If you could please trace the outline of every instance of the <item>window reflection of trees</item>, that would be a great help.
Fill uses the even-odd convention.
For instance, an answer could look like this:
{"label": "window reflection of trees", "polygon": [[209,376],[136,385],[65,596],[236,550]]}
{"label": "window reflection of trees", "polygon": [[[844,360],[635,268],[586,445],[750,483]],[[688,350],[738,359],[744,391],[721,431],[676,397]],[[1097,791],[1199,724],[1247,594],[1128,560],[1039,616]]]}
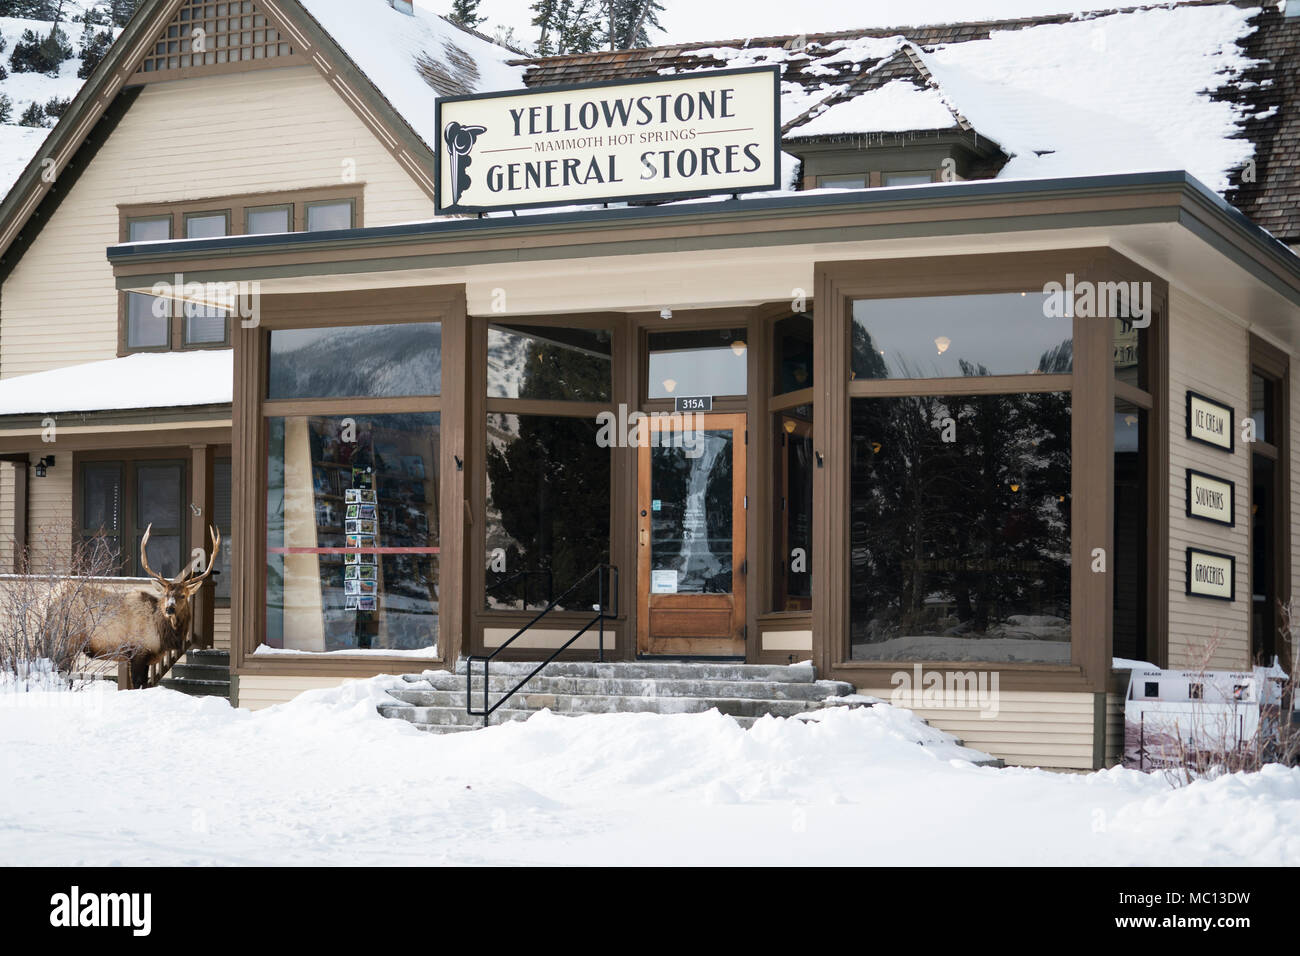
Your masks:
{"label": "window reflection of trees", "polygon": [[[598,427],[593,416],[574,417],[499,412],[487,415],[487,554],[486,607],[500,609],[539,608],[560,595],[592,567],[609,561],[610,449],[597,446]],[[603,402],[611,399],[611,334],[606,330],[494,326],[489,329],[488,397],[534,400]],[[563,609],[587,609],[599,600],[595,578],[560,604]],[[499,550],[505,562],[492,560]]]}
{"label": "window reflection of trees", "polygon": [[[851,548],[851,636],[854,658],[1069,661],[1070,571],[1070,394],[1063,392],[852,399]],[[865,331],[854,328],[854,362],[862,368],[884,364]],[[1069,341],[1041,356],[1040,369],[1057,370],[1068,361]],[[982,369],[965,365],[965,375],[987,375]]]}

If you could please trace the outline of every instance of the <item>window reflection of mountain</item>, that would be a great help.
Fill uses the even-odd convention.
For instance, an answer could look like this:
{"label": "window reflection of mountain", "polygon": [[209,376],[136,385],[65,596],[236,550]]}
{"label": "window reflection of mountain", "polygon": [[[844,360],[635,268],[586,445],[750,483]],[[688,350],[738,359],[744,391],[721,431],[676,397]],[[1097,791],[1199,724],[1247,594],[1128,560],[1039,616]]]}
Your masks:
{"label": "window reflection of mountain", "polygon": [[441,328],[436,324],[416,323],[379,326],[275,331],[269,373],[269,397],[276,398],[331,396],[403,396],[440,394],[441,377]]}
{"label": "window reflection of mountain", "polygon": [[612,365],[612,338],[608,330],[521,326],[494,325],[489,327],[488,354],[488,396],[493,397],[545,400],[607,401],[611,398]]}

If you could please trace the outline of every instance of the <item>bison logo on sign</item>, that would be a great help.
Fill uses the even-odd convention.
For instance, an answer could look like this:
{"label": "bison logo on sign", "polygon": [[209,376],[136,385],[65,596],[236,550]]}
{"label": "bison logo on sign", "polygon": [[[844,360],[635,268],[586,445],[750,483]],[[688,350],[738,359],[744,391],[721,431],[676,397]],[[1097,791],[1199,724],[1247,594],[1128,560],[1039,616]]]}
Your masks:
{"label": "bison logo on sign", "polygon": [[478,137],[487,130],[485,126],[463,126],[454,121],[446,124],[444,131],[444,140],[447,147],[451,170],[452,207],[459,204],[460,198],[471,183],[467,170],[471,162],[470,154]]}

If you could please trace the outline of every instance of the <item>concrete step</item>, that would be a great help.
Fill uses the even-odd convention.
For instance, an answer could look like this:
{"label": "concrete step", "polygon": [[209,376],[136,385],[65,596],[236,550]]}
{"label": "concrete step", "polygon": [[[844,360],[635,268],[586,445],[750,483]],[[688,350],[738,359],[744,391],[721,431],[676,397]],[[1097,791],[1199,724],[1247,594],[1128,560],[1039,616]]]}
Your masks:
{"label": "concrete step", "polygon": [[164,678],[161,683],[163,687],[193,696],[212,696],[229,698],[231,690],[230,680],[221,681],[215,680],[200,680],[185,678],[169,677]]}
{"label": "concrete step", "polygon": [[223,650],[209,649],[192,649],[187,652],[186,657],[190,662],[201,665],[223,666],[228,669],[230,662],[229,653]]}
{"label": "concrete step", "polygon": [[[428,732],[441,733],[480,729],[485,725],[482,716],[470,716],[462,706],[414,707],[399,705],[381,705],[379,709],[385,717],[407,720],[420,729]],[[523,720],[533,715],[538,710],[523,709],[507,705],[494,712],[490,719],[490,725],[494,726],[505,722]],[[749,727],[757,720],[757,716],[732,715],[740,726]],[[580,716],[586,712],[578,711],[563,712],[567,716]]]}
{"label": "concrete step", "polygon": [[174,678],[184,678],[197,680],[222,681],[229,684],[230,680],[229,667],[225,666],[202,663],[190,663],[188,658],[182,658],[182,662],[174,665],[169,672],[168,676]]}
{"label": "concrete step", "polygon": [[[531,713],[543,709],[563,714],[652,713],[700,713],[713,709],[731,716],[759,717],[768,714],[776,716],[790,716],[824,708],[821,701],[679,696],[643,697],[583,694],[572,695],[522,692],[507,702],[497,713],[509,709]],[[464,709],[464,696],[451,691],[428,691],[420,704],[383,704],[379,711],[387,716],[401,716],[414,722],[422,722],[424,712],[444,708]]]}
{"label": "concrete step", "polygon": [[[788,683],[812,683],[816,678],[812,664],[790,665],[758,665],[720,661],[637,661],[633,662],[551,662],[542,673],[549,677],[608,678],[631,679],[677,679],[734,681],[755,680]],[[517,679],[534,670],[540,662],[496,661],[489,666],[491,675],[515,675]],[[455,674],[465,675],[466,663],[463,659],[456,663]],[[475,674],[482,674],[483,663],[475,663]],[[424,675],[406,675],[407,679],[419,681]]]}
{"label": "concrete step", "polygon": [[[764,680],[722,680],[555,676],[545,671],[524,685],[525,692],[547,694],[646,697],[680,697],[743,698],[816,701],[854,693],[854,687],[848,683],[827,681],[801,682],[784,682]],[[465,676],[443,672],[426,672],[419,681],[408,680],[410,687],[390,692],[397,698],[415,704],[441,703],[442,699],[426,698],[430,692],[458,693],[463,701],[466,685]],[[522,675],[493,675],[488,684],[490,696],[500,696],[514,687]],[[471,692],[480,700],[484,684],[481,675],[471,679]]]}

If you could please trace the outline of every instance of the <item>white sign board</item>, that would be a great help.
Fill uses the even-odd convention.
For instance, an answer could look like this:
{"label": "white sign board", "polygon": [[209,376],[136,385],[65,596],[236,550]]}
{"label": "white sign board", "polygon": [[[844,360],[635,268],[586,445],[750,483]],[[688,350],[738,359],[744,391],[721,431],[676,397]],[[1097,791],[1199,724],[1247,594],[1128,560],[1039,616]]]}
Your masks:
{"label": "white sign board", "polygon": [[651,593],[658,594],[675,594],[678,590],[678,572],[674,569],[666,570],[651,570]]}
{"label": "white sign board", "polygon": [[[1190,671],[1136,669],[1131,672],[1125,708],[1124,766],[1144,770],[1166,768],[1255,746],[1261,727],[1261,704],[1272,705],[1275,711],[1278,698],[1270,685],[1269,674],[1262,667],[1248,672]],[[1270,720],[1264,732],[1275,735],[1276,728]]]}
{"label": "white sign board", "polygon": [[1234,448],[1234,411],[1231,407],[1215,401],[1203,395],[1189,390],[1187,394],[1187,438],[1231,452]]}
{"label": "white sign board", "polygon": [[1230,555],[1189,547],[1186,551],[1186,581],[1185,594],[1228,601],[1235,601],[1235,558]]}
{"label": "white sign board", "polygon": [[1231,480],[1222,479],[1187,468],[1186,473],[1186,515],[1229,526],[1235,526],[1235,485]]}
{"label": "white sign board", "polygon": [[437,210],[441,215],[557,205],[633,201],[775,189],[780,186],[779,67],[766,66],[732,70],[705,71],[667,77],[441,98],[437,101],[438,155]]}

